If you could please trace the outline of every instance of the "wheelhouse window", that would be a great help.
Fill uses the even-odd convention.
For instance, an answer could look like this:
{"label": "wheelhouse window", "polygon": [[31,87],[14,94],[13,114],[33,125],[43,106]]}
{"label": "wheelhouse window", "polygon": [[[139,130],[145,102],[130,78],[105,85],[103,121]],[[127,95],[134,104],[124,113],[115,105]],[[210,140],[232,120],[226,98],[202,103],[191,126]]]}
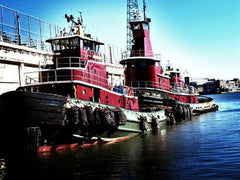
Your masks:
{"label": "wheelhouse window", "polygon": [[99,44],[93,43],[92,44],[92,48],[93,46],[92,50],[96,52],[99,52]]}
{"label": "wheelhouse window", "polygon": [[70,39],[70,49],[79,49],[79,39],[77,38],[74,38]]}
{"label": "wheelhouse window", "polygon": [[61,50],[69,49],[69,39],[62,39],[61,41],[60,39],[60,44]]}
{"label": "wheelhouse window", "polygon": [[82,49],[87,50],[96,51],[94,52],[99,52],[100,45],[95,42],[87,40],[81,40],[81,45]]}
{"label": "wheelhouse window", "polygon": [[96,52],[99,52],[100,48],[100,45],[98,43],[96,46]]}
{"label": "wheelhouse window", "polygon": [[51,42],[52,46],[52,50],[55,51],[59,51],[60,49],[60,47],[59,40],[54,40]]}
{"label": "wheelhouse window", "polygon": [[86,40],[83,40],[83,49],[86,50],[91,50],[92,49],[92,45],[90,41]]}
{"label": "wheelhouse window", "polygon": [[52,46],[52,50],[55,51],[57,51],[69,49],[79,49],[79,39],[77,38],[73,38],[69,39],[66,39],[54,40],[51,42]]}

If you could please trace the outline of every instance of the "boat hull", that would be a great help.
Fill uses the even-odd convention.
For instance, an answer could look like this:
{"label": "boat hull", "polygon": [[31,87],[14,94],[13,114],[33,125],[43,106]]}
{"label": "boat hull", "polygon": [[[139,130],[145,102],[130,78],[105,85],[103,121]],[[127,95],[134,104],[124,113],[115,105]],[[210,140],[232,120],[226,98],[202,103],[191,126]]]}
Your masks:
{"label": "boat hull", "polygon": [[216,111],[218,110],[218,106],[212,98],[208,98],[205,102],[193,103],[189,103],[190,106],[194,114],[199,114],[209,112]]}
{"label": "boat hull", "polygon": [[[14,150],[16,146],[20,149],[28,151],[36,151],[43,152],[62,149],[82,146],[83,144],[90,143],[90,144],[108,141],[114,141],[118,138],[131,137],[152,129],[153,125],[152,120],[153,117],[157,117],[158,127],[164,127],[166,124],[165,110],[161,110],[156,112],[137,112],[130,110],[118,108],[88,101],[81,100],[53,94],[19,91],[11,91],[0,96],[0,137],[7,151]],[[101,113],[105,113],[107,116],[106,111],[112,113],[122,114],[122,116],[126,118],[126,122],[122,123],[104,124],[101,119],[102,124],[97,124],[89,121],[88,125],[84,125],[81,119],[84,115],[84,114],[79,114],[78,118],[74,120],[74,117],[69,118],[68,112],[74,109],[79,113],[82,110],[86,109],[86,107],[91,108],[93,114],[95,109],[101,109]],[[145,124],[141,119],[145,119]],[[78,144],[77,146],[73,144]]]}
{"label": "boat hull", "polygon": [[202,96],[198,96],[199,100],[198,102],[194,103],[182,102],[178,100],[173,99],[169,94],[170,93],[163,92],[159,90],[160,91],[145,89],[138,89],[139,99],[141,107],[141,109],[149,108],[160,108],[164,106],[170,107],[173,109],[177,109],[177,106],[180,104],[186,106],[190,106],[191,110],[194,116],[195,115],[218,110],[218,106],[214,100],[213,98]]}

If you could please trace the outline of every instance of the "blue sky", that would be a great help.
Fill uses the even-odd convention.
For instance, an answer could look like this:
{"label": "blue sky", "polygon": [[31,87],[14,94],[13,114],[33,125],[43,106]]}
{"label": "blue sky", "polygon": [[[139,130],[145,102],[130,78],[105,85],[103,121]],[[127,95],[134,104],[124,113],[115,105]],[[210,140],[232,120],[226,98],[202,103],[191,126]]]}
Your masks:
{"label": "blue sky", "polygon": [[[221,79],[231,79],[236,77],[240,78],[240,0],[146,0],[147,6],[147,16],[151,17],[152,21],[151,26],[151,37],[153,49],[156,53],[161,53],[163,64],[168,60],[182,71],[186,70],[194,77],[207,77]],[[77,15],[77,11],[83,11],[84,24],[87,26],[87,31],[105,42],[124,48],[126,45],[126,6],[127,0],[57,0],[1,0],[0,4],[48,21],[62,26],[66,26],[64,15],[66,13]],[[139,0],[140,8],[142,2]]]}

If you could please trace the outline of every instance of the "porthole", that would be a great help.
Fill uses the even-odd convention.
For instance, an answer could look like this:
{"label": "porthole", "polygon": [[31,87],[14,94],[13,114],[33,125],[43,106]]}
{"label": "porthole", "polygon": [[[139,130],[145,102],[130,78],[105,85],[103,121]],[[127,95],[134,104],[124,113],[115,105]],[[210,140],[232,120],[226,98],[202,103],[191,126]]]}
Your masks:
{"label": "porthole", "polygon": [[82,91],[83,95],[87,94],[86,93],[86,90],[84,88]]}

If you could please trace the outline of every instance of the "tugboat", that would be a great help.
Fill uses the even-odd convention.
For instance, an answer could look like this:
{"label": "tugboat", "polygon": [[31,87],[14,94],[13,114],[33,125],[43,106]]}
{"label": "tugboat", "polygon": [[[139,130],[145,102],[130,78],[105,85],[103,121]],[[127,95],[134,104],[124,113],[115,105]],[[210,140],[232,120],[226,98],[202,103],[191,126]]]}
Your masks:
{"label": "tugboat", "polygon": [[197,114],[210,111],[216,111],[218,108],[218,106],[212,98],[205,98],[203,97],[199,98],[199,94],[193,87],[186,84],[181,80],[180,71],[178,70],[174,70],[170,65],[165,69],[161,66],[160,55],[153,53],[151,44],[150,35],[150,25],[151,19],[146,17],[144,11],[144,16],[143,20],[135,19],[137,20],[129,22],[133,37],[132,46],[131,50],[123,53],[123,58],[120,62],[125,68],[124,74],[125,80],[125,85],[133,88],[135,92],[139,99],[139,104],[140,110],[156,108],[161,108],[166,107],[175,113],[175,115],[180,117],[185,116],[189,116],[193,114]]}
{"label": "tugboat", "polygon": [[174,123],[176,118],[185,117],[190,118],[192,114],[217,110],[218,107],[212,98],[202,99],[198,98],[199,94],[195,91],[193,87],[184,84],[180,77],[180,72],[168,67],[164,72],[159,56],[153,53],[150,38],[150,25],[151,19],[144,16],[143,20],[138,20],[129,22],[131,27],[133,38],[133,43],[131,50],[123,53],[121,63],[124,67],[125,85],[113,86],[108,79],[107,65],[103,60],[104,55],[100,53],[99,49],[104,43],[92,38],[90,34],[84,34],[83,28],[82,17],[75,21],[73,16],[64,15],[68,22],[72,22],[72,26],[69,33],[64,31],[61,36],[47,40],[51,45],[54,55],[51,63],[42,66],[40,71],[35,72],[36,78],[32,74],[26,74],[27,79],[33,82],[25,86],[20,87],[15,91],[5,93],[0,96],[0,138],[5,148],[14,150],[16,147],[30,151],[34,151],[43,152],[107,142],[131,137],[147,131],[151,129],[155,130],[166,125],[167,122]]}
{"label": "tugboat", "polygon": [[31,73],[25,76],[33,82],[14,91],[5,93],[0,96],[0,135],[1,141],[7,149],[13,150],[17,148],[32,151],[44,152],[75,147],[81,145],[101,143],[131,137],[151,129],[157,129],[165,125],[167,117],[164,110],[160,108],[153,109],[149,112],[142,111],[139,107],[139,101],[133,88],[125,86],[112,87],[110,82],[108,82],[108,74],[106,67],[99,49],[103,43],[92,38],[90,34],[84,34],[83,28],[82,17],[75,21],[73,16],[65,15],[67,21],[73,24],[69,33],[63,31],[62,36],[46,40],[51,44],[54,53],[52,63],[42,66],[40,71],[35,73],[38,79],[35,79]]}

